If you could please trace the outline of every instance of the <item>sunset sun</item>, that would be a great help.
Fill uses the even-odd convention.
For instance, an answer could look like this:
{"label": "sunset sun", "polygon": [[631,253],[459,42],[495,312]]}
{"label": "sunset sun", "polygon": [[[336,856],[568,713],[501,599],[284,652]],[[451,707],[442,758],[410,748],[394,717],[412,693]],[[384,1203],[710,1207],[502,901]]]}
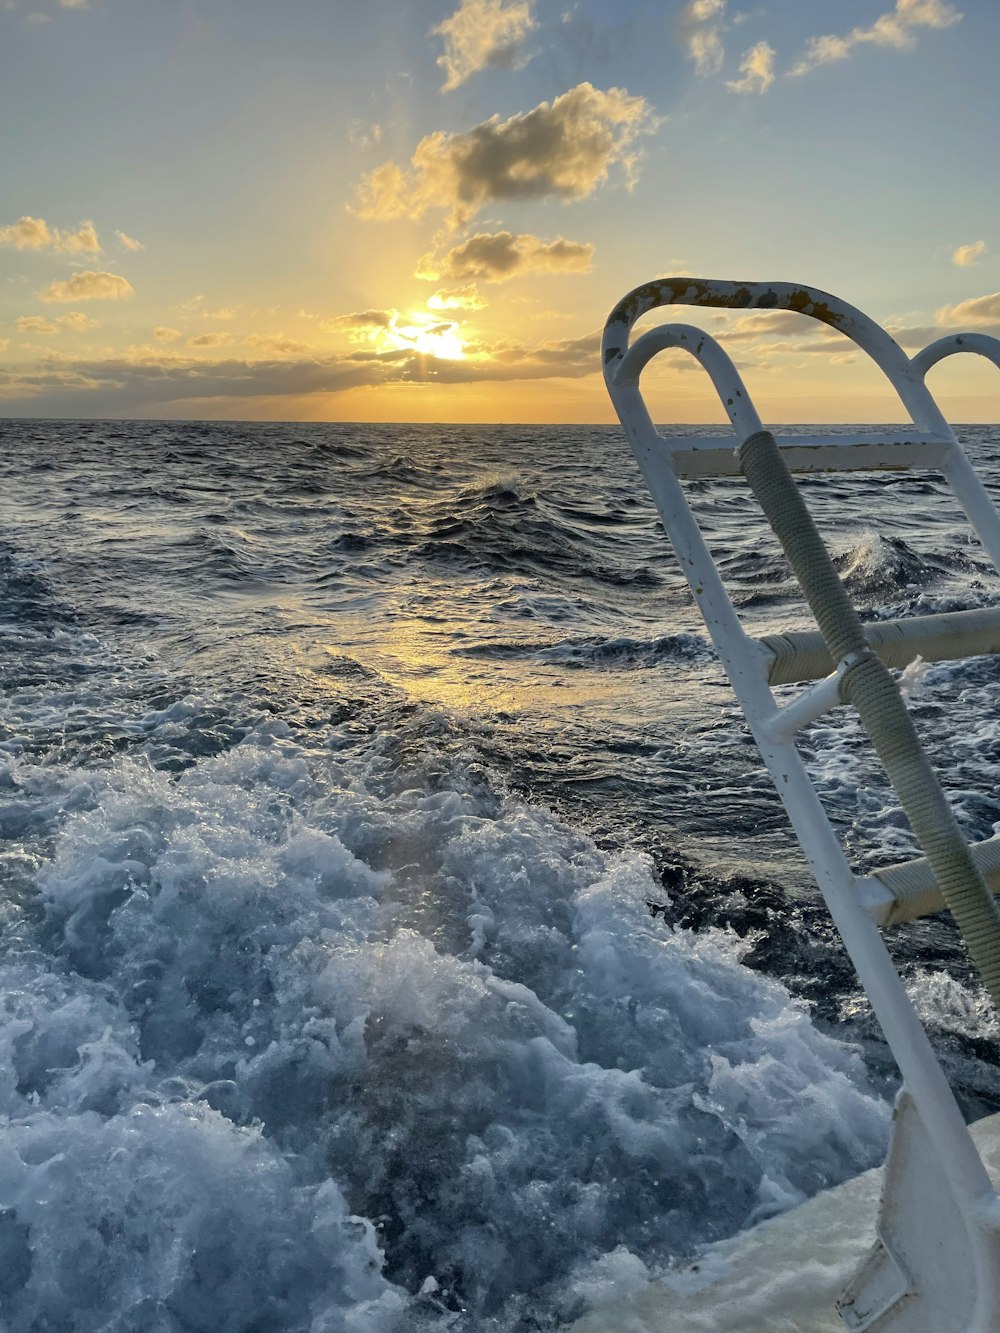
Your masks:
{"label": "sunset sun", "polygon": [[418,315],[411,315],[408,322],[397,322],[385,330],[385,341],[392,347],[402,350],[412,350],[421,355],[448,360],[463,360],[466,354],[463,343],[457,331],[457,325],[451,322],[425,321]]}

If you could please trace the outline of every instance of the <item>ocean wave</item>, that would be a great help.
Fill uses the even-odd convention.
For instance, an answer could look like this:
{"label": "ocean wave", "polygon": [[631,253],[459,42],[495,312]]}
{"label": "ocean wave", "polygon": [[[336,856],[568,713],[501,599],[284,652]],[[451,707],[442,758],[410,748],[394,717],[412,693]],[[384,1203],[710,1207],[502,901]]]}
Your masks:
{"label": "ocean wave", "polygon": [[[609,431],[486,428],[0,423],[4,452],[0,771],[6,953],[0,967],[0,1099],[11,1129],[0,1162],[0,1304],[11,1333],[62,1327],[261,1330],[513,1333],[571,1318],[610,1273],[640,1284],[655,1269],[875,1161],[885,1144],[893,1071],[821,906],[811,902],[780,811],[640,483]],[[850,477],[832,498],[885,520],[891,541],[837,527],[869,616],[995,604],[997,582],[938,509],[907,527],[891,486]],[[997,819],[996,659],[933,666],[910,701],[952,783],[959,820],[978,836]],[[802,748],[856,865],[897,858],[909,834],[843,709],[803,734]],[[943,970],[952,985],[913,980],[962,1096],[996,1105],[996,1033],[977,1033],[978,1000],[957,945],[940,920],[895,941],[903,964]],[[751,631],[802,608],[741,482],[694,486],[697,514]],[[820,519],[828,519],[826,479],[807,482]],[[934,723],[945,709],[959,739],[939,743]],[[864,1038],[864,1053],[829,1036],[831,1029]],[[675,887],[663,877],[677,862],[689,872]]]}
{"label": "ocean wave", "polygon": [[914,589],[932,582],[940,575],[944,567],[941,561],[918,553],[905,540],[868,531],[848,550],[834,556],[834,562],[847,589],[856,596],[870,600],[884,598],[887,593],[896,589]]}
{"label": "ocean wave", "polygon": [[561,516],[559,505],[544,499],[515,477],[493,477],[440,500],[421,514],[421,523],[410,532],[399,532],[397,540],[420,560],[458,562],[469,568],[550,578],[570,578],[621,587],[652,588],[663,582],[650,563],[631,560],[629,543],[618,544],[602,532],[600,549],[595,551],[595,534]]}
{"label": "ocean wave", "polygon": [[621,670],[652,668],[670,661],[700,663],[713,658],[716,652],[703,637],[692,634],[668,634],[646,641],[618,635],[610,638],[591,637],[541,644],[519,641],[493,641],[456,647],[452,652],[466,656],[503,659],[529,659],[580,668],[610,668]]}

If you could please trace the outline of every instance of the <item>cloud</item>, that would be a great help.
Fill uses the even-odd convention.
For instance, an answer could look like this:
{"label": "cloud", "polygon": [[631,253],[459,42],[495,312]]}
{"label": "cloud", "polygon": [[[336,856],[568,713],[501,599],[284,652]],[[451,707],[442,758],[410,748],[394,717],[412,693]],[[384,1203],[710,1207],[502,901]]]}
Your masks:
{"label": "cloud", "polygon": [[988,247],[985,241],[980,240],[975,242],[959,246],[953,252],[951,258],[953,264],[960,267],[966,267],[973,266],[987,253]]}
{"label": "cloud", "polygon": [[103,272],[85,270],[72,274],[68,280],[56,280],[46,289],[40,293],[41,299],[48,302],[71,302],[100,299],[105,300],[127,299],[134,295],[134,290],[129,282],[119,275]]}
{"label": "cloud", "polygon": [[19,250],[49,248],[53,243],[53,235],[47,223],[42,219],[37,219],[30,216],[22,216],[17,223],[0,228],[0,245],[11,246]]}
{"label": "cloud", "polygon": [[772,338],[777,335],[786,336],[816,335],[818,327],[816,320],[793,311],[776,310],[755,312],[726,320],[720,318],[716,324],[716,335],[722,343],[755,341],[764,338]]}
{"label": "cloud", "polygon": [[[88,0],[55,0],[59,9],[82,11],[88,7]],[[39,10],[29,10],[26,16],[28,22],[39,24],[51,22],[51,15]],[[15,10],[21,8],[21,0],[0,0],[0,9]]]}
{"label": "cloud", "polygon": [[600,345],[600,333],[592,332],[581,337],[555,340],[532,346],[511,343],[491,349],[490,354],[494,367],[493,373],[488,373],[484,378],[545,378],[549,377],[578,378],[594,372]]}
{"label": "cloud", "polygon": [[116,358],[80,360],[26,368],[0,369],[0,398],[29,404],[43,396],[47,407],[68,404],[84,412],[92,410],[96,398],[103,410],[126,411],[151,403],[160,404],[221,398],[236,399],[328,393],[385,382],[382,367],[326,359],[209,361],[183,357],[120,356]]}
{"label": "cloud", "polygon": [[383,220],[401,217],[419,217],[432,208],[448,208],[451,227],[465,225],[487,202],[553,198],[565,201],[588,197],[602,184],[613,164],[622,163],[629,185],[636,165],[635,140],[653,131],[658,123],[645,99],[615,87],[603,92],[585,81],[553,100],[502,121],[496,116],[464,133],[435,132],[421,139],[412,157],[409,172],[389,161],[364,177],[359,185],[355,212],[362,218]]}
{"label": "cloud", "polygon": [[760,41],[746,51],[739,67],[741,75],[739,79],[728,81],[726,85],[732,92],[764,94],[774,81],[774,49],[765,41]]}
{"label": "cloud", "polygon": [[986,325],[1000,325],[1000,291],[975,298],[971,298],[950,306],[946,305],[936,312],[937,323],[947,327],[964,326],[980,327]]}
{"label": "cloud", "polygon": [[14,224],[0,228],[0,246],[10,246],[18,250],[51,250],[62,253],[73,254],[89,253],[98,254],[101,249],[93,222],[82,221],[75,231],[65,231],[52,227],[43,219],[24,215]]}
{"label": "cloud", "polygon": [[907,49],[915,46],[914,30],[920,28],[941,29],[949,27],[961,20],[963,16],[955,7],[941,0],[896,0],[895,8],[882,14],[868,27],[856,27],[844,36],[826,35],[812,38],[807,45],[805,53],[789,72],[791,76],[800,76],[821,65],[846,59],[857,45],[871,44],[898,49]]}
{"label": "cloud", "polygon": [[593,245],[566,240],[560,236],[549,243],[529,234],[515,235],[506,230],[496,233],[477,233],[438,259],[426,254],[418,263],[416,276],[426,280],[446,279],[460,282],[476,279],[492,282],[502,282],[526,272],[589,272],[594,249]]}
{"label": "cloud", "polygon": [[222,332],[209,332],[188,338],[188,346],[197,348],[221,346],[232,342],[232,335]]}
{"label": "cloud", "polygon": [[62,253],[75,254],[99,254],[101,249],[93,222],[80,222],[78,229],[73,233],[55,232],[57,239],[55,248]]}
{"label": "cloud", "polygon": [[392,327],[398,317],[399,312],[394,309],[371,309],[366,311],[350,313],[320,321],[320,328],[326,331],[336,331],[346,328],[349,332],[355,331],[363,335],[381,329]]}
{"label": "cloud", "polygon": [[21,316],[17,322],[18,333],[34,333],[46,336],[54,336],[64,331],[83,332],[100,327],[98,321],[79,311],[73,311],[59,316],[53,321],[40,316]]}
{"label": "cloud", "polygon": [[447,75],[443,88],[446,92],[456,89],[474,74],[488,67],[505,68],[519,67],[527,61],[519,56],[524,38],[536,27],[531,0],[461,0],[458,9],[448,18],[431,30],[432,34],[441,36],[444,40],[444,53],[436,59]]}
{"label": "cloud", "polygon": [[204,311],[200,312],[202,318],[219,321],[229,321],[236,317],[236,310],[229,308],[220,308],[213,311]]}
{"label": "cloud", "polygon": [[181,338],[182,334],[180,330],[165,326],[157,326],[154,330],[154,336],[158,341],[166,343],[175,341]]}
{"label": "cloud", "polygon": [[679,21],[680,36],[698,75],[709,76],[718,73],[722,66],[724,58],[724,48],[722,38],[722,28],[727,0],[690,0],[681,13]]}
{"label": "cloud", "polygon": [[0,353],[6,351],[9,346],[9,339],[0,338]]}
{"label": "cloud", "polygon": [[348,138],[350,143],[359,145],[364,148],[370,148],[379,144],[383,136],[383,128],[378,122],[367,124],[357,119],[353,119],[348,126]]}
{"label": "cloud", "polygon": [[58,317],[56,322],[63,328],[78,332],[91,330],[100,327],[99,321],[80,311],[72,311]]}
{"label": "cloud", "polygon": [[434,310],[479,310],[487,307],[489,302],[480,295],[474,282],[460,287],[449,289],[441,289],[433,293],[426,301],[427,308]]}
{"label": "cloud", "polygon": [[116,230],[114,234],[123,248],[130,252],[134,252],[142,250],[146,247],[141,242],[120,230]]}
{"label": "cloud", "polygon": [[52,336],[58,334],[60,328],[55,322],[49,321],[40,316],[23,316],[17,319],[17,330],[19,334],[29,333],[38,334],[44,336]]}
{"label": "cloud", "polygon": [[920,349],[945,336],[953,336],[958,332],[983,332],[1000,337],[1000,291],[942,307],[935,312],[934,323],[922,325],[908,324],[908,315],[895,315],[885,323],[886,331],[904,348],[913,350]]}
{"label": "cloud", "polygon": [[300,354],[310,351],[309,345],[305,343],[286,338],[283,334],[251,334],[241,339],[244,345],[260,350],[267,351],[273,354],[286,355]]}
{"label": "cloud", "polygon": [[936,326],[912,326],[908,327],[886,324],[886,330],[890,335],[901,347],[909,349],[921,349],[942,336],[945,330]]}
{"label": "cloud", "polygon": [[435,357],[410,346],[388,350],[358,349],[342,355],[220,360],[151,353],[150,348],[117,357],[51,360],[33,367],[0,368],[0,399],[31,406],[43,400],[46,411],[129,413],[153,405],[213,399],[279,398],[338,393],[361,387],[423,383],[446,384],[525,381],[553,378],[580,378],[598,374],[599,331],[582,336],[527,345],[512,341],[467,345],[468,357],[460,360]]}
{"label": "cloud", "polygon": [[[813,319],[790,312],[757,312],[740,317],[724,327],[716,326],[715,335],[724,347],[731,343],[756,343],[752,354],[762,358],[777,354],[820,353],[833,354],[831,360],[855,355],[844,335],[832,328],[818,326]],[[891,320],[885,324],[886,331],[900,346],[909,350],[921,349],[958,328],[985,330],[1000,336],[1000,292],[941,308],[936,315],[936,323],[928,325],[908,325]],[[774,341],[770,335],[783,335],[784,341]],[[812,335],[810,341],[799,340],[804,335]]]}

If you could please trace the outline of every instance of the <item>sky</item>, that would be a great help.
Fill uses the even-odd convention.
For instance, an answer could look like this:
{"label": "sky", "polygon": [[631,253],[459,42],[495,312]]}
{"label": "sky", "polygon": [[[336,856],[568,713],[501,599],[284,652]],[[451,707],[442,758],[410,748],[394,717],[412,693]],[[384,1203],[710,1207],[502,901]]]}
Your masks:
{"label": "sky", "polygon": [[[688,0],[95,0],[0,0],[0,416],[460,422],[608,422],[614,419],[599,370],[599,334],[609,310],[631,287],[663,275],[801,283],[832,292],[885,324],[910,353],[944,333],[971,329],[1000,336],[1000,150],[997,143],[1000,9],[995,0]],[[666,316],[708,328],[732,354],[768,423],[906,420],[880,372],[842,336],[796,314],[746,315],[687,309]],[[646,370],[647,401],[659,422],[724,421],[708,379],[692,359],[671,351]],[[961,356],[935,367],[927,380],[953,421],[1000,420],[1000,373],[981,357]]]}

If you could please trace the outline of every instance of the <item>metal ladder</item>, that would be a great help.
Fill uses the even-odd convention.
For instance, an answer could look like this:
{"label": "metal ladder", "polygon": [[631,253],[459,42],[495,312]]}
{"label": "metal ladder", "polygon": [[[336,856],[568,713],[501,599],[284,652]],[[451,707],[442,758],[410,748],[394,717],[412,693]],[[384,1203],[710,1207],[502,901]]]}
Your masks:
{"label": "metal ladder", "polygon": [[[943,337],[910,360],[885,330],[850,305],[819,291],[792,284],[721,281],[684,277],[656,280],[634,290],[614,308],[606,323],[601,352],[607,388],[672,544],[767,767],[904,1079],[896,1107],[874,1249],[837,1305],[846,1327],[871,1333],[1000,1333],[1000,1201],[878,929],[941,910],[946,904],[928,857],[855,878],[795,745],[796,733],[842,702],[845,677],[857,661],[833,661],[822,634],[810,632],[752,638],[745,632],[684,494],[681,479],[741,475],[737,448],[766,433],[738,372],[718,341],[691,324],[663,324],[628,342],[633,323],[648,310],[667,305],[707,306],[739,311],[784,310],[808,315],[847,335],[879,365],[910,415],[912,425],[881,434],[778,438],[779,454],[792,472],[922,468],[944,475],[994,564],[1000,569],[1000,517],[923,380],[930,367],[955,352],[976,352],[1000,366],[1000,340],[976,333]],[[656,353],[677,347],[690,353],[709,373],[736,435],[666,439],[656,432],[639,389],[640,374]],[[1000,608],[863,625],[867,646],[848,656],[875,655],[890,667],[903,667],[917,656],[934,661],[1000,651]],[[961,851],[994,894],[1000,892],[1000,836]],[[819,682],[782,707],[771,687],[800,680]]]}

